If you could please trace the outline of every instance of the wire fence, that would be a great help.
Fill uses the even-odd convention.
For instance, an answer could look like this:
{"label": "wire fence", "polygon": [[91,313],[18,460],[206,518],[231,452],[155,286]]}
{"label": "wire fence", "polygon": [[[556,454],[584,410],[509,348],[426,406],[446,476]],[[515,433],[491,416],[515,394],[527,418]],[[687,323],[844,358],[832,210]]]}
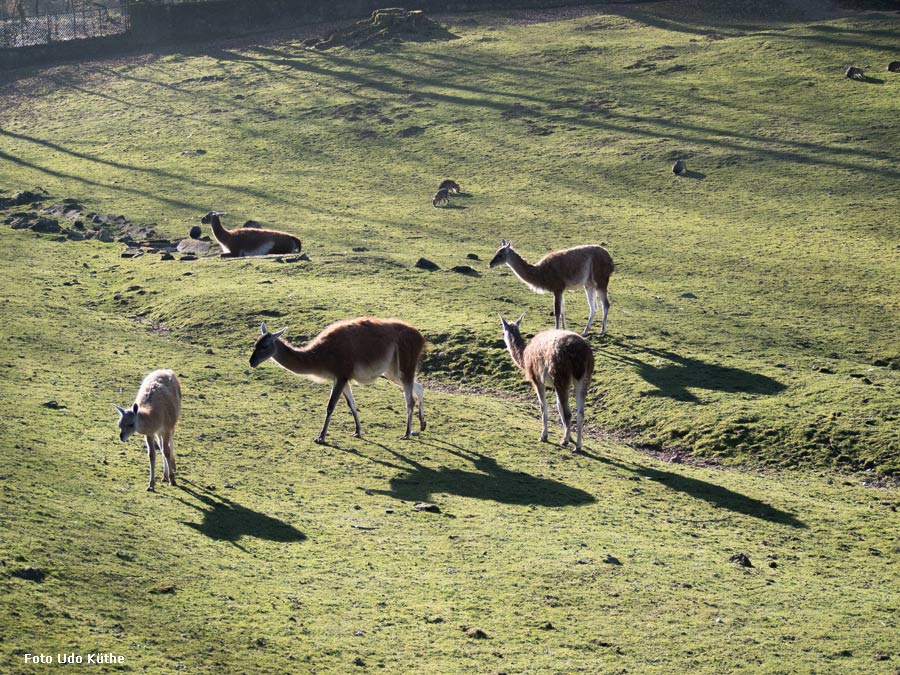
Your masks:
{"label": "wire fence", "polygon": [[128,31],[131,26],[130,18],[126,7],[112,9],[96,6],[89,9],[81,9],[58,13],[50,13],[40,16],[31,16],[0,21],[0,47],[4,48],[46,44],[64,41],[120,34]]}

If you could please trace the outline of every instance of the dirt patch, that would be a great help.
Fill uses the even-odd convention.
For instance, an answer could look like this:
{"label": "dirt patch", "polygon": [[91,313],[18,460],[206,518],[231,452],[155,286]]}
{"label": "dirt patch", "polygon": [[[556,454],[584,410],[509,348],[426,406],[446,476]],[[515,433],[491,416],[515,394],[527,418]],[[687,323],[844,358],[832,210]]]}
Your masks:
{"label": "dirt patch", "polygon": [[322,51],[337,47],[344,47],[355,49],[404,42],[416,42],[453,39],[457,37],[426,16],[423,10],[407,10],[400,8],[376,9],[369,18],[334,32],[326,38],[311,38],[302,43],[308,48]]}
{"label": "dirt patch", "polygon": [[352,103],[339,106],[332,111],[331,117],[348,121],[357,121],[367,118],[381,115],[381,105],[375,102],[367,102],[365,103]]}
{"label": "dirt patch", "polygon": [[536,117],[541,115],[540,111],[535,108],[529,107],[516,102],[513,106],[502,112],[501,117],[506,120],[523,118]]}

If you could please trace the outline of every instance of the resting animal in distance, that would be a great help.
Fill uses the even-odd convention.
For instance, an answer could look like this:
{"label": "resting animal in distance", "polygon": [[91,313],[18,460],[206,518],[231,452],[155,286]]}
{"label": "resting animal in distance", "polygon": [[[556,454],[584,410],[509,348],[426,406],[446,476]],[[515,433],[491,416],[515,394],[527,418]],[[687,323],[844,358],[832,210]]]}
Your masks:
{"label": "resting animal in distance", "polygon": [[448,204],[450,192],[445,188],[440,188],[435,194],[432,200],[433,206],[437,207],[441,203]]}
{"label": "resting animal in distance", "polygon": [[446,179],[439,184],[439,189],[446,189],[449,194],[460,194],[460,186],[455,181],[450,179]]}
{"label": "resting animal in distance", "polygon": [[350,382],[369,383],[382,376],[401,386],[405,395],[407,418],[405,439],[410,439],[414,404],[414,399],[418,399],[418,412],[421,432],[426,428],[423,406],[423,386],[416,378],[419,359],[426,342],[418,330],[401,321],[362,317],[331,324],[305,346],[296,348],[281,337],[287,328],[270,334],[264,322],[250,359],[250,365],[255,368],[270,358],[287,370],[320,382],[333,382],[323,427],[315,442],[324,443],[332,414],[339,398],[343,395],[354,418],[355,430],[354,437],[361,437],[361,426],[351,389]]}
{"label": "resting animal in distance", "polygon": [[550,385],[556,392],[557,407],[564,430],[564,435],[561,443],[564,447],[570,440],[572,428],[572,415],[569,403],[569,389],[574,388],[576,400],[576,451],[581,451],[585,401],[595,364],[593,353],[589,344],[579,335],[570,331],[552,329],[537,333],[527,345],[520,331],[520,325],[525,315],[523,313],[515,323],[508,322],[501,316],[504,341],[516,365],[524,371],[526,379],[531,383],[538,397],[542,414],[542,432],[540,440],[546,442],[548,434],[548,415],[545,388]]}
{"label": "resting animal in distance", "polygon": [[163,453],[164,469],[163,482],[175,486],[176,480],[175,459],[173,441],[175,427],[179,419],[182,395],[179,379],[173,371],[166,369],[151,371],[144,379],[139,389],[133,406],[128,410],[115,406],[120,416],[118,424],[120,431],[120,441],[125,442],[135,433],[144,434],[150,466],[148,491],[155,490],[155,456],[158,448]]}
{"label": "resting animal in distance", "polygon": [[501,245],[488,266],[492,268],[505,263],[511,268],[515,275],[537,293],[552,292],[554,296],[554,312],[557,329],[566,329],[563,291],[584,287],[589,305],[589,318],[582,335],[587,334],[595,316],[598,294],[602,307],[602,320],[601,335],[605,335],[609,308],[608,283],[615,266],[606,248],[595,245],[580,246],[550,253],[533,265],[525,261],[513,248],[509,241],[501,239]]}
{"label": "resting animal in distance", "polygon": [[227,214],[211,211],[201,218],[202,224],[209,224],[221,249],[221,257],[239,257],[260,256],[270,254],[282,254],[297,253],[301,251],[301,240],[293,235],[275,230],[256,228],[238,228],[231,230],[226,229],[221,223],[220,216]]}

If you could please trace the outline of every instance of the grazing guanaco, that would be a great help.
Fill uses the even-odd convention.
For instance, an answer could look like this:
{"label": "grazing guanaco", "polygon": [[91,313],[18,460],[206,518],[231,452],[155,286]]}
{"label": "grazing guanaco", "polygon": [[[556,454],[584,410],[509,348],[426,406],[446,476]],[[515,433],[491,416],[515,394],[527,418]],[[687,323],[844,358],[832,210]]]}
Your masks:
{"label": "grazing guanaco", "polygon": [[174,430],[179,419],[182,395],[179,379],[173,371],[166,369],[159,369],[151,372],[143,379],[131,409],[125,409],[115,406],[119,414],[120,441],[125,442],[135,433],[144,434],[150,466],[148,491],[155,490],[155,457],[157,448],[162,451],[164,464],[163,482],[175,486],[175,459],[173,442]]}
{"label": "grazing guanaco", "polygon": [[435,194],[432,201],[433,206],[437,207],[440,203],[449,204],[449,197],[450,193],[448,189],[444,188],[440,188]]}
{"label": "grazing guanaco", "polygon": [[557,329],[566,329],[563,291],[584,287],[589,305],[589,319],[582,334],[586,336],[594,319],[597,307],[597,295],[599,295],[602,307],[602,318],[601,335],[605,335],[609,308],[608,285],[614,266],[611,256],[605,248],[595,245],[580,246],[550,253],[533,265],[525,261],[513,248],[509,241],[501,239],[501,245],[488,266],[492,268],[505,263],[512,269],[516,276],[537,293],[552,292],[554,296],[554,312]]}
{"label": "grazing guanaco", "polygon": [[450,179],[446,179],[439,184],[439,189],[445,189],[451,194],[460,194],[460,187],[458,183]]}
{"label": "grazing guanaco", "polygon": [[239,257],[260,256],[270,254],[286,254],[300,252],[302,245],[300,239],[293,235],[279,231],[257,228],[237,228],[230,231],[222,226],[220,217],[226,213],[211,211],[201,218],[201,223],[210,225],[214,235],[221,248],[221,257]]}
{"label": "grazing guanaco", "polygon": [[567,445],[571,437],[572,415],[569,403],[569,389],[574,387],[576,402],[576,439],[575,450],[580,452],[582,445],[585,400],[595,365],[594,356],[590,346],[582,337],[571,331],[552,329],[537,333],[527,345],[520,331],[523,313],[516,322],[512,323],[500,316],[505,344],[516,365],[524,371],[526,379],[531,383],[538,397],[542,415],[542,432],[540,440],[546,442],[548,434],[548,415],[545,388],[550,385],[556,392],[557,407],[564,430],[562,445]]}
{"label": "grazing guanaco", "polygon": [[343,393],[355,421],[355,437],[361,437],[361,427],[350,383],[369,383],[382,376],[402,386],[406,402],[407,419],[405,439],[410,439],[414,402],[418,398],[418,413],[421,431],[426,429],[423,405],[423,386],[416,378],[419,359],[426,342],[418,330],[401,321],[368,317],[362,317],[331,324],[304,347],[295,347],[282,338],[286,328],[273,333],[268,332],[264,322],[250,359],[250,365],[255,368],[270,358],[287,370],[320,382],[333,381],[324,426],[315,442],[324,444],[330,420],[338,400]]}

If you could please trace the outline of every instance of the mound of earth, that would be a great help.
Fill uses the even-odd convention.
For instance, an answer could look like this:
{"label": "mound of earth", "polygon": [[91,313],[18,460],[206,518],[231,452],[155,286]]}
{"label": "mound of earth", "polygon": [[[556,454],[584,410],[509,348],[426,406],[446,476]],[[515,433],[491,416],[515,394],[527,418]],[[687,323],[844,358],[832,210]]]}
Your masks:
{"label": "mound of earth", "polygon": [[312,38],[304,42],[305,46],[319,50],[325,50],[340,46],[355,48],[367,47],[387,42],[445,40],[455,37],[433,20],[427,17],[423,10],[407,10],[400,8],[376,9],[369,18],[337,31],[325,39]]}

